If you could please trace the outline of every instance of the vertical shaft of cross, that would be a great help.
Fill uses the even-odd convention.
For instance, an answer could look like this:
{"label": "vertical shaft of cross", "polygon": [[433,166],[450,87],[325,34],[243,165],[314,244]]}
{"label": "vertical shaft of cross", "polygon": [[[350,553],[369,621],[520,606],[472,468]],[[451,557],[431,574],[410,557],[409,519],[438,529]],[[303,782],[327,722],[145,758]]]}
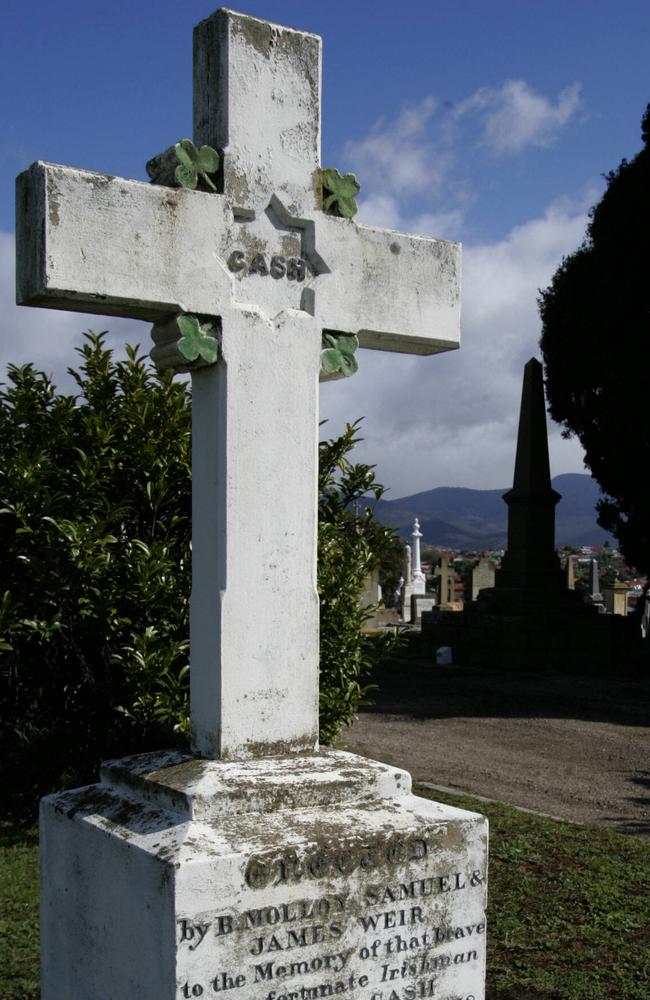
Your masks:
{"label": "vertical shaft of cross", "polygon": [[224,759],[313,750],[318,742],[318,601],[315,584],[318,380],[320,339],[300,317],[272,327],[260,317],[230,317],[222,335],[222,358],[218,365],[193,374],[193,581],[191,611],[191,711],[193,748],[199,755]]}
{"label": "vertical shaft of cross", "polygon": [[[225,759],[315,749],[318,739],[318,603],[315,581],[318,382],[320,331],[310,314],[296,310],[279,319],[271,309],[226,308],[222,303],[221,358],[217,367],[193,374],[193,585],[191,609],[191,718],[193,750],[200,755]],[[320,160],[320,38],[221,9],[196,26],[194,33],[194,141],[221,150],[224,194],[233,211],[262,224],[274,198],[291,205],[293,213],[312,215],[318,206],[313,180]],[[242,300],[254,302],[262,293],[285,290],[285,304],[292,304],[292,287],[287,281],[259,275],[249,279]],[[250,239],[245,220],[235,238],[244,259]],[[269,251],[281,250],[280,237],[268,222]]]}

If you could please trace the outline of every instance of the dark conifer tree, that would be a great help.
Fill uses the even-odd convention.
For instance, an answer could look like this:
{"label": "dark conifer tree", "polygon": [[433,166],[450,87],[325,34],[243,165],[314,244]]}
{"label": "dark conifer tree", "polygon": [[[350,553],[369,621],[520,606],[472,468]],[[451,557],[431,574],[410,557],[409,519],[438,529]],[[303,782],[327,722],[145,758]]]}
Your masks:
{"label": "dark conifer tree", "polygon": [[541,346],[545,364],[547,392],[551,415],[564,426],[567,437],[575,433],[585,450],[586,462],[605,496],[599,505],[599,524],[615,534],[628,561],[642,571],[650,572],[650,242],[650,104],[642,120],[643,149],[630,161],[623,160],[617,169],[608,174],[606,192],[592,211],[584,242],[576,252],[564,259],[539,301],[543,327]]}

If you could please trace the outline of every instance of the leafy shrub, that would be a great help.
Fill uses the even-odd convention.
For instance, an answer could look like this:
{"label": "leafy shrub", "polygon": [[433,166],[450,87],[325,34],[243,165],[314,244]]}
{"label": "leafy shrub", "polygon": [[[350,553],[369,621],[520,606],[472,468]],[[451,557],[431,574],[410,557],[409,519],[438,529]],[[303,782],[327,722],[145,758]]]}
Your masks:
{"label": "leafy shrub", "polygon": [[377,503],[385,489],[375,482],[374,466],[351,463],[347,456],[357,442],[358,422],[347,426],[341,437],[320,443],[319,472],[318,584],[320,596],[320,689],[319,696],[321,741],[332,743],[343,726],[351,723],[359,706],[365,703],[372,686],[365,683],[375,664],[391,651],[398,639],[393,631],[364,639],[360,630],[369,613],[358,602],[366,575],[391,551],[394,538],[392,530],[379,523],[368,503],[368,494]]}
{"label": "leafy shrub", "polygon": [[49,787],[92,778],[99,758],[182,739],[187,728],[184,713],[187,685],[187,608],[190,585],[190,407],[185,386],[149,369],[131,347],[124,362],[115,363],[100,337],[89,335],[80,351],[83,361],[75,376],[79,397],[58,395],[49,379],[30,365],[8,368],[9,383],[0,394],[0,548],[5,595],[1,636],[12,651],[3,653],[4,707],[1,737],[9,775],[29,799]]}
{"label": "leafy shrub", "polygon": [[[132,347],[124,361],[115,362],[100,335],[86,334],[78,372],[71,369],[79,395],[59,395],[47,376],[30,365],[8,368],[8,383],[0,389],[0,689],[1,706],[0,749],[6,789],[28,810],[43,791],[93,780],[101,758],[186,742],[188,727],[188,623],[190,584],[191,409],[188,386],[150,368]],[[356,439],[354,426],[340,438],[321,445],[319,556],[322,651],[321,686],[322,738],[328,743],[351,718],[366,693],[362,682],[382,644],[371,650],[358,633],[365,615],[357,602],[364,576],[391,537],[367,509],[355,517],[350,507],[368,493],[380,497],[371,467],[351,464],[346,456]]]}

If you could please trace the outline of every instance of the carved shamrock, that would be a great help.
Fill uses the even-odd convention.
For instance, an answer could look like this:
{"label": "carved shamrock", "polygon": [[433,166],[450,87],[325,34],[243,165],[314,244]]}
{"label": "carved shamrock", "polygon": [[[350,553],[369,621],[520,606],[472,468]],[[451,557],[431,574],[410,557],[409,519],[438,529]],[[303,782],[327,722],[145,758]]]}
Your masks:
{"label": "carved shamrock", "polygon": [[354,174],[348,173],[342,176],[336,168],[328,168],[321,171],[324,198],[323,203],[323,210],[332,214],[338,214],[346,218],[351,218],[358,212],[355,197],[360,191],[360,187]]}
{"label": "carved shamrock", "polygon": [[200,324],[198,319],[192,315],[186,314],[177,317],[176,324],[182,336],[177,343],[177,347],[182,356],[191,362],[196,361],[200,356],[207,364],[213,364],[218,359],[219,351],[219,342],[213,337],[208,335],[213,323]]}
{"label": "carved shamrock", "polygon": [[220,161],[219,154],[212,148],[208,146],[203,146],[198,149],[190,139],[182,139],[173,146],[179,163],[175,170],[174,176],[179,184],[184,187],[193,190],[197,188],[199,179],[213,191],[218,191],[208,174],[213,174],[218,170]]}
{"label": "carved shamrock", "polygon": [[358,369],[358,364],[355,353],[359,345],[358,338],[354,335],[336,335],[327,333],[322,335],[324,348],[321,353],[321,372],[325,375],[332,375],[340,371],[346,377],[354,374]]}

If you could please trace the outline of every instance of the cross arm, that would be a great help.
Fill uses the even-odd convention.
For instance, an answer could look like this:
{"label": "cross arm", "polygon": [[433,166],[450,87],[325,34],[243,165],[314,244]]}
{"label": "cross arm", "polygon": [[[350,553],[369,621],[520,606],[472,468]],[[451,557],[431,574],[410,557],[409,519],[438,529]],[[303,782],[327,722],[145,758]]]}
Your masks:
{"label": "cross arm", "polygon": [[224,200],[217,196],[169,188],[38,161],[17,178],[17,303],[157,321],[166,314],[181,311],[218,315],[221,302],[230,300],[230,280],[223,268],[215,266],[214,256],[206,248],[217,247],[217,234],[223,227]]}
{"label": "cross arm", "polygon": [[459,243],[407,234],[367,226],[343,219],[324,216],[318,222],[318,240],[331,268],[331,273],[319,276],[317,299],[319,316],[324,329],[358,334],[361,347],[418,354],[430,354],[457,348],[460,340],[460,277],[461,247]]}

